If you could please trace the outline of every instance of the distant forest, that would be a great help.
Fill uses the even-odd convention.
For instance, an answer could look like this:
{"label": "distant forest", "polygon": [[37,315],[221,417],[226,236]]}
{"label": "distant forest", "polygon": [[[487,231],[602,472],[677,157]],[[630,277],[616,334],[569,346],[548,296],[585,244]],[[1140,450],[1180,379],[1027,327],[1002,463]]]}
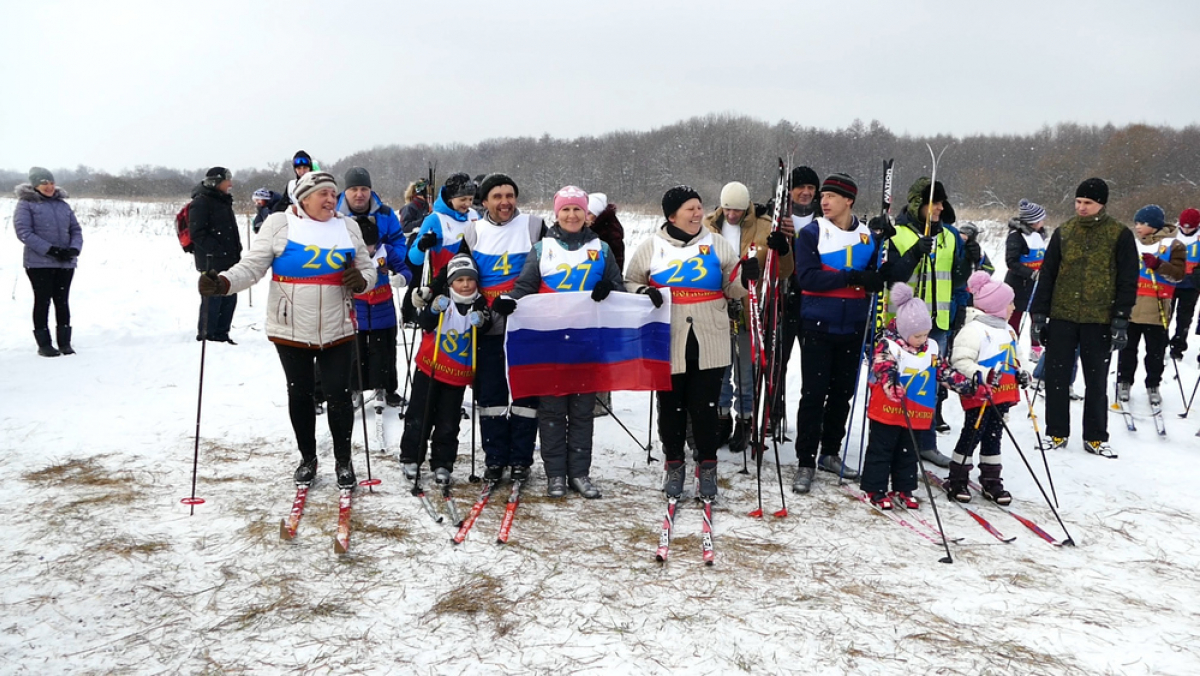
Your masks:
{"label": "distant forest", "polygon": [[[714,208],[722,185],[736,179],[748,184],[756,202],[765,202],[773,196],[778,156],[793,155],[795,164],[808,164],[822,176],[839,171],[855,177],[860,191],[855,211],[875,213],[879,210],[883,159],[896,158],[894,214],[904,201],[908,186],[918,177],[930,174],[931,159],[926,143],[937,152],[946,147],[937,171],[957,209],[1014,214],[1019,199],[1028,198],[1044,205],[1055,219],[1070,217],[1075,186],[1085,177],[1100,176],[1111,185],[1110,212],[1125,221],[1147,202],[1161,204],[1172,219],[1187,206],[1200,206],[1200,125],[1179,129],[1141,125],[1099,127],[1064,123],[1027,135],[979,135],[962,138],[897,136],[876,120],[833,131],[811,128],[785,121],[772,125],[745,116],[709,115],[648,131],[624,131],[567,140],[545,137],[489,139],[476,144],[381,146],[334,160],[322,156],[318,146],[299,142],[323,168],[340,177],[349,167],[362,166],[370,170],[376,190],[387,201],[399,208],[406,184],[427,174],[430,165],[436,163],[438,184],[453,171],[465,171],[473,175],[497,171],[509,173],[520,186],[522,202],[544,204],[564,184],[607,193],[610,201],[626,206],[657,206],[665,189],[680,183],[692,184]],[[186,200],[205,170],[143,166],[115,175],[80,166],[74,169],[52,168],[61,185],[74,196]],[[254,188],[267,186],[280,192],[291,175],[289,155],[272,170],[234,168],[235,194],[244,209]],[[14,185],[25,180],[24,172],[0,171],[0,184]]]}

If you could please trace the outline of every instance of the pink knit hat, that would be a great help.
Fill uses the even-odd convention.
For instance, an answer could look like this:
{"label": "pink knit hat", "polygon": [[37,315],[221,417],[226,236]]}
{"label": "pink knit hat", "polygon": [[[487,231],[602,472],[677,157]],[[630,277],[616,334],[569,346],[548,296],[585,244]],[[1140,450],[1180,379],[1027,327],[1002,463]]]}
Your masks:
{"label": "pink knit hat", "polygon": [[891,301],[896,307],[895,319],[897,332],[906,340],[915,334],[928,331],[933,327],[928,307],[922,299],[913,297],[913,289],[905,283],[896,283],[890,291]]}
{"label": "pink knit hat", "polygon": [[588,209],[588,194],[581,189],[575,186],[565,186],[556,193],[554,197],[553,207],[556,218],[559,211],[564,207],[570,205],[574,205],[586,212]]}
{"label": "pink knit hat", "polygon": [[1002,282],[993,280],[989,273],[981,270],[972,274],[967,283],[968,291],[973,294],[973,303],[975,307],[986,314],[1004,319],[1006,310],[1009,304],[1013,302],[1014,292],[1010,286]]}

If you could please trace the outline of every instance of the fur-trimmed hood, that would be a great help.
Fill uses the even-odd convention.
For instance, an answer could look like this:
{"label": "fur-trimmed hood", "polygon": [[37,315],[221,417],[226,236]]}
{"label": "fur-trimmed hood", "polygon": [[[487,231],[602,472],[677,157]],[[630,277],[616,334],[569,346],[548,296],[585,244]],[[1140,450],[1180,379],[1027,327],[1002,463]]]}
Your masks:
{"label": "fur-trimmed hood", "polygon": [[14,190],[15,195],[19,200],[35,202],[47,201],[53,199],[60,199],[64,200],[69,197],[68,193],[60,187],[56,186],[54,195],[51,197],[47,197],[40,193],[30,183],[23,183],[17,185]]}

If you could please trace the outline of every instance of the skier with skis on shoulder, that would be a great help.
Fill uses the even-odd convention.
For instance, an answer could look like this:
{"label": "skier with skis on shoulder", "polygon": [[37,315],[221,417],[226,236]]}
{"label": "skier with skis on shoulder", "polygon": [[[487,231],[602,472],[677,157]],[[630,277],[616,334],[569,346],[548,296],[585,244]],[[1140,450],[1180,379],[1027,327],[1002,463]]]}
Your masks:
{"label": "skier with skis on shoulder", "polygon": [[[1027,311],[1045,255],[1046,241],[1044,230],[1046,212],[1043,206],[1022,198],[1018,205],[1018,215],[1008,221],[1009,234],[1006,239],[1005,258],[1007,269],[1004,281],[1013,289],[1015,309],[1009,319],[1009,325],[1016,331],[1020,331],[1022,318]],[[1044,349],[1031,331],[1030,361],[1034,363],[1040,361]]]}
{"label": "skier with skis on shoulder", "polygon": [[1136,372],[1139,341],[1144,337],[1146,345],[1145,365],[1146,371],[1145,385],[1151,407],[1160,407],[1162,403],[1160,388],[1168,343],[1168,329],[1166,325],[1176,284],[1183,280],[1187,255],[1186,246],[1175,239],[1177,231],[1175,227],[1166,225],[1164,210],[1157,205],[1147,205],[1136,211],[1134,229],[1140,261],[1136,298],[1129,320],[1128,343],[1118,354],[1118,381],[1117,396],[1122,403],[1130,400],[1130,389]]}
{"label": "skier with skis on shoulder", "polygon": [[968,488],[969,475],[976,446],[980,448],[980,481],[983,497],[1002,505],[1010,504],[1012,498],[1002,483],[1000,451],[1004,417],[1012,406],[1020,401],[1019,388],[1029,387],[1030,375],[1021,369],[1016,356],[1017,334],[1006,322],[1015,308],[1013,289],[1004,283],[993,280],[987,271],[976,271],[969,280],[968,286],[972,294],[974,305],[965,309],[966,322],[955,338],[950,362],[955,371],[979,386],[975,394],[959,396],[965,413],[963,427],[949,466],[949,476],[944,485],[948,496],[959,502],[969,502],[972,497]]}
{"label": "skier with skis on shoulder", "polygon": [[1069,391],[1071,371],[1077,348],[1085,382],[1083,432],[1085,452],[1115,459],[1116,453],[1108,443],[1108,406],[1106,382],[1112,352],[1127,346],[1130,314],[1137,297],[1140,257],[1133,232],[1106,212],[1109,190],[1102,178],[1088,178],[1079,185],[1075,194],[1075,216],[1054,231],[1047,248],[1031,309],[1034,333],[1046,348],[1045,363],[1047,439],[1043,442],[1046,450],[1066,447],[1070,431]]}
{"label": "skier with skis on shoulder", "polygon": [[930,429],[933,423],[938,387],[951,387],[960,392],[973,393],[976,387],[967,379],[953,372],[940,354],[937,343],[929,339],[932,322],[928,308],[922,300],[913,296],[913,289],[903,282],[894,285],[889,293],[896,308],[895,316],[876,342],[870,368],[867,416],[869,420],[869,439],[865,455],[860,487],[873,504],[884,510],[891,510],[897,500],[911,510],[920,507],[915,493],[918,483],[919,460],[912,442],[916,431]]}
{"label": "skier with skis on shoulder", "polygon": [[[730,345],[733,362],[723,375],[718,414],[717,447],[727,444],[732,453],[744,452],[751,437],[754,385],[748,311],[759,311],[746,308],[741,301],[728,301],[731,330]],[[778,278],[787,280],[794,272],[794,259],[785,232],[772,233],[773,223],[770,217],[757,215],[748,188],[740,182],[730,182],[723,187],[720,194],[720,207],[704,219],[705,228],[725,238],[738,252],[740,257],[745,257],[751,245],[755,246],[760,269],[765,271],[769,240],[773,238],[779,250],[785,252],[779,256]],[[735,429],[733,419],[735,407],[737,420]],[[736,366],[738,373],[731,373]]]}
{"label": "skier with skis on shoulder", "polygon": [[[933,325],[930,336],[945,354],[948,348],[948,336],[951,329],[954,291],[964,286],[978,260],[980,248],[965,246],[952,228],[944,225],[948,203],[947,191],[941,181],[931,184],[930,177],[919,177],[909,188],[906,208],[896,220],[896,234],[890,241],[887,259],[893,266],[893,278],[906,281],[933,310]],[[937,434],[932,428],[918,433],[919,451],[923,459],[946,468],[951,460],[937,449]]]}
{"label": "skier with skis on shoulder", "polygon": [[1174,337],[1170,340],[1171,358],[1177,360],[1182,359],[1188,347],[1187,334],[1192,322],[1200,292],[1200,285],[1193,274],[1200,262],[1200,213],[1196,208],[1187,208],[1180,213],[1178,221],[1179,234],[1175,240],[1184,245],[1187,254],[1185,276],[1175,289],[1175,328]]}
{"label": "skier with skis on shoulder", "polygon": [[697,449],[701,498],[710,499],[717,496],[717,475],[716,414],[724,368],[730,365],[728,300],[745,298],[750,285],[759,279],[761,271],[757,258],[739,259],[736,251],[725,239],[704,228],[702,221],[704,214],[700,195],[687,185],[670,188],[661,199],[665,222],[639,245],[626,267],[625,282],[628,292],[648,295],[656,307],[662,306],[665,288],[671,293],[671,390],[658,391],[659,433],[666,458],[666,474],[663,490],[670,499],[682,496],[685,472],[685,443],[687,422],[690,415]]}
{"label": "skier with skis on shoulder", "polygon": [[479,269],[481,293],[497,317],[492,326],[479,340],[479,362],[475,381],[481,433],[486,465],[484,480],[492,482],[500,481],[506,467],[511,467],[510,476],[513,481],[527,482],[533,459],[538,426],[537,415],[538,397],[524,397],[510,402],[504,346],[507,316],[515,310],[516,303],[507,293],[515,288],[515,283],[534,244],[543,238],[546,228],[541,217],[521,213],[518,207],[519,188],[513,179],[502,173],[491,173],[481,180],[478,191],[484,211],[479,220],[469,222],[464,230],[463,245],[473,256]]}
{"label": "skier with skis on shoulder", "polygon": [[349,296],[369,289],[376,281],[376,265],[362,238],[358,223],[335,212],[337,185],[332,174],[312,171],[301,178],[295,189],[297,204],[267,218],[250,248],[237,264],[218,274],[201,273],[198,284],[201,296],[227,296],[249,288],[269,272],[273,272],[268,298],[266,331],[268,339],[275,344],[287,382],[289,414],[302,460],[293,477],[299,487],[312,483],[317,467],[315,413],[312,404],[314,384],[314,365],[319,363],[329,404],[328,419],[336,464],[337,483],[340,489],[353,489],[357,483],[351,459],[353,343],[356,337]]}
{"label": "skier with skis on shoulder", "polygon": [[873,294],[881,292],[889,280],[879,268],[879,252],[883,242],[852,213],[858,187],[849,175],[834,172],[821,185],[820,204],[823,215],[802,228],[795,237],[796,278],[802,295],[800,340],[801,394],[797,414],[796,454],[799,466],[792,482],[793,493],[809,493],[816,468],[851,479],[859,478],[857,471],[843,464],[839,457],[862,358],[863,336],[874,309]]}
{"label": "skier with skis on shoulder", "polygon": [[[405,478],[411,481],[418,479],[420,465],[425,462],[428,448],[435,485],[444,490],[449,487],[457,454],[462,405],[466,387],[472,384],[477,366],[477,337],[491,326],[494,319],[478,289],[479,272],[468,252],[460,252],[450,259],[443,270],[421,294],[413,294],[418,305],[417,321],[424,333],[415,357],[417,367],[413,375],[411,400],[404,413],[405,426],[400,446],[399,461]],[[433,299],[427,304],[421,301],[425,296]]]}
{"label": "skier with skis on shoulder", "polygon": [[[588,195],[577,186],[565,186],[554,195],[555,221],[542,240],[535,243],[509,297],[516,301],[530,294],[588,292],[594,302],[603,302],[612,291],[625,292],[622,274],[610,247],[585,225],[588,206]],[[596,392],[538,397],[538,427],[541,454],[547,478],[547,496],[553,498],[565,497],[568,488],[589,499],[600,498],[601,494],[590,478],[593,441],[593,424]]]}

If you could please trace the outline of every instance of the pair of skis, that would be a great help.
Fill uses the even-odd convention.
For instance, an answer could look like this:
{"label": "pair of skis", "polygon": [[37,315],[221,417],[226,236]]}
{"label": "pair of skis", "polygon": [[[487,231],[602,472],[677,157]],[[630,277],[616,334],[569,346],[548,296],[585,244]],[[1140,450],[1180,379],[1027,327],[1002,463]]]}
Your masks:
{"label": "pair of skis", "polygon": [[[1137,431],[1134,415],[1129,406],[1129,402],[1122,401],[1118,395],[1112,405],[1113,408],[1121,413],[1125,424],[1128,431],[1133,432]],[[1157,433],[1160,437],[1166,437],[1166,428],[1161,405],[1155,405],[1151,404],[1151,414]]]}
{"label": "pair of skis", "polygon": [[[1060,547],[1062,543],[1052,536],[1034,521],[1016,512],[1010,506],[989,502],[993,506],[1009,515],[1049,544]],[[1007,543],[1015,540],[1016,536],[1006,537],[993,525],[985,518],[976,511],[950,498],[950,501],[966,510],[979,525],[999,540]],[[944,491],[944,481],[931,471],[926,470],[926,476],[931,483]],[[978,495],[983,499],[983,489],[976,481],[970,481],[968,485]]]}
{"label": "pair of skis", "polygon": [[[665,564],[669,556],[671,540],[679,499],[671,496],[668,500],[667,510],[660,534],[659,543],[655,555],[656,561]],[[715,561],[715,554],[712,525],[712,499],[703,499],[702,506],[702,526],[701,533],[702,559],[705,565],[712,566]]]}
{"label": "pair of skis", "polygon": [[[478,498],[452,538],[453,544],[461,544],[465,539],[489,501],[493,490],[495,486],[495,482],[485,482]],[[507,544],[509,539],[515,515],[520,499],[520,492],[524,482],[520,480],[514,480],[501,522],[496,541],[497,544]]]}
{"label": "pair of skis", "polygon": [[[335,553],[340,555],[348,553],[351,528],[351,517],[353,489],[339,489],[339,504],[338,523],[333,545]],[[298,486],[289,515],[280,522],[280,539],[291,541],[296,536],[306,503],[308,493],[310,486]]]}
{"label": "pair of skis", "polygon": [[[938,547],[943,547],[943,537],[936,527],[930,524],[922,517],[907,509],[897,509],[897,505],[891,510],[885,510],[871,502],[866,493],[855,489],[847,484],[839,485],[846,494],[860,501],[906,530]],[[914,515],[916,523],[908,520],[903,514]],[[951,538],[951,542],[957,541]]]}

